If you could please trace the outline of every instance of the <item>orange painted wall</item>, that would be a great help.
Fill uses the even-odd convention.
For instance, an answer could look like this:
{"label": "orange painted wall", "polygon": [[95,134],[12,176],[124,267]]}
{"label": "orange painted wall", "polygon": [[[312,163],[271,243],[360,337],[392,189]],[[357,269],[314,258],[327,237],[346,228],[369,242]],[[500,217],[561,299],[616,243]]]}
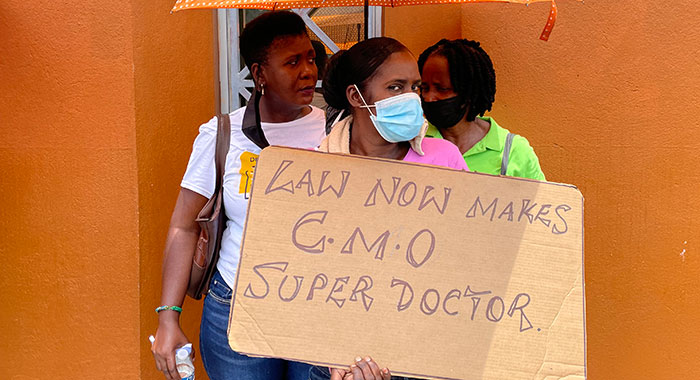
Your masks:
{"label": "orange painted wall", "polygon": [[4,379],[78,379],[101,378],[135,378],[138,374],[138,250],[137,202],[131,19],[130,3],[100,2],[60,2],[41,0],[30,2],[4,2],[0,14],[0,169],[1,176],[0,259],[0,373]]}
{"label": "orange painted wall", "polygon": [[[198,125],[215,113],[215,72],[212,12],[202,11],[168,14],[172,1],[62,3],[43,1],[3,3],[0,18],[0,216],[0,377],[10,379],[159,379],[146,337],[155,331],[156,315],[152,310],[159,302],[162,250],[170,214]],[[188,301],[182,321],[188,334],[196,344],[200,306]],[[200,370],[198,378],[207,379]]]}
{"label": "orange painted wall", "polygon": [[[124,3],[101,1],[76,4],[41,1],[5,3],[0,14],[0,176],[0,269],[0,374],[9,379],[158,378],[145,338],[155,330],[156,320],[152,307],[158,303],[162,250],[169,216],[197,127],[215,112],[212,15],[208,10],[167,14],[171,1]],[[548,10],[545,4],[522,5],[482,4],[387,9],[385,16],[386,34],[403,40],[416,54],[439,38],[463,36],[481,40],[495,62],[498,78],[497,102],[492,113],[501,124],[528,137],[538,153],[549,180],[578,184],[586,199],[586,272],[589,379],[644,379],[695,378],[700,337],[699,291],[700,190],[696,189],[700,131],[697,112],[700,95],[700,5],[690,0],[661,3],[636,0],[575,2],[559,0],[560,18],[549,43],[537,40]],[[199,304],[187,301],[183,318],[186,331],[196,344]]]}
{"label": "orange painted wall", "polygon": [[[216,113],[215,62],[216,41],[214,27],[214,12],[206,10],[168,13],[174,2],[170,0],[154,0],[134,3],[134,21],[135,41],[134,46],[135,82],[136,140],[138,163],[140,278],[140,329],[139,338],[142,379],[162,379],[163,375],[157,372],[147,339],[157,329],[157,316],[154,311],[160,300],[162,255],[170,217],[199,125],[207,121]],[[188,298],[183,306],[181,325],[198,352],[199,323],[202,303]],[[207,380],[201,363],[201,358],[196,355],[196,379]]]}
{"label": "orange painted wall", "polygon": [[455,39],[460,38],[461,18],[461,5],[422,5],[418,6],[407,6],[392,8],[383,8],[383,19],[384,35],[398,39],[407,46],[416,57],[428,46],[435,43],[441,38]]}
{"label": "orange painted wall", "polygon": [[[548,4],[516,5],[490,4],[464,4],[454,18],[459,19],[459,35],[481,41],[494,62],[497,76],[496,104],[491,113],[502,125],[529,138],[540,158],[542,167],[549,180],[576,184],[585,196],[585,271],[587,308],[588,370],[589,379],[697,379],[700,335],[700,177],[698,173],[700,140],[700,4],[694,1],[653,2],[642,0],[599,1],[588,0],[583,3],[559,0],[559,18],[549,43],[537,40],[549,10]],[[443,19],[426,17],[422,11],[396,7],[397,14],[387,12],[386,35],[397,37],[418,53],[441,37],[454,35],[455,29],[437,30]],[[409,25],[421,35],[393,25]]]}

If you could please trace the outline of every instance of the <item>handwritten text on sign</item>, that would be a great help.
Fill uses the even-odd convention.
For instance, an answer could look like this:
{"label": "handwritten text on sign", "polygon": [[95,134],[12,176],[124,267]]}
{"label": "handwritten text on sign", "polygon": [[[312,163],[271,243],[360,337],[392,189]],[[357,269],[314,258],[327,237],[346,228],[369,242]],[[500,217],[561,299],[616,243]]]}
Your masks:
{"label": "handwritten text on sign", "polygon": [[[581,200],[579,192],[567,186],[485,176],[383,160],[338,156],[290,149],[274,148],[265,150],[258,163],[244,240],[231,321],[230,337],[233,348],[245,353],[340,365],[361,353],[384,359],[396,373],[463,379],[477,372],[487,374],[496,337],[502,335],[529,350],[546,349],[547,335],[573,283],[580,281],[581,253]],[[462,350],[473,364],[466,374],[455,373],[449,358]],[[433,360],[419,359],[427,353],[409,348],[418,345],[426,348]],[[352,331],[358,326],[363,326],[360,341]],[[334,346],[332,342],[342,336],[343,345]],[[517,377],[522,362],[511,369]],[[444,336],[436,336],[434,330],[445,330]],[[582,301],[575,313],[582,314]]]}

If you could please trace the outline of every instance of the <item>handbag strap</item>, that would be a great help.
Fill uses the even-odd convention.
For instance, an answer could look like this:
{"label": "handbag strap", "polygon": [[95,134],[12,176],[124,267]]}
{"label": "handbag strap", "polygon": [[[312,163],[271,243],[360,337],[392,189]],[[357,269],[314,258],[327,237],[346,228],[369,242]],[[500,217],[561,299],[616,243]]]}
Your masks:
{"label": "handbag strap", "polygon": [[225,171],[225,167],[226,157],[230,147],[230,138],[231,134],[230,129],[230,116],[227,114],[218,114],[217,117],[218,122],[215,157],[216,177],[215,193],[218,193],[222,188],[223,178]]}
{"label": "handbag strap", "polygon": [[508,166],[510,153],[514,136],[514,133],[508,133],[505,142],[502,155],[501,170],[500,175],[506,175],[507,170]]}
{"label": "handbag strap", "polygon": [[245,110],[241,127],[242,127],[242,131],[246,137],[262,149],[270,145],[264,134],[261,125],[261,120],[259,108],[260,95],[256,89],[254,88]]}

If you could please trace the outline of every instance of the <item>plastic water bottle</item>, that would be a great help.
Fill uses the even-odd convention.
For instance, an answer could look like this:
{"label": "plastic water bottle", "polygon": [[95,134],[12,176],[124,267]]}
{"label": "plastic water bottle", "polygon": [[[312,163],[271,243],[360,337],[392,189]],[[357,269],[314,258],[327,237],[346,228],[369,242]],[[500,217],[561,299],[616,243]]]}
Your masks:
{"label": "plastic water bottle", "polygon": [[[194,364],[192,360],[192,343],[187,343],[181,347],[176,350],[176,368],[182,380],[195,380],[195,369]],[[155,341],[155,337],[152,334],[148,339],[152,345]]]}
{"label": "plastic water bottle", "polygon": [[195,380],[195,369],[194,364],[192,360],[192,344],[188,343],[181,347],[176,350],[176,367],[181,379],[186,380]]}

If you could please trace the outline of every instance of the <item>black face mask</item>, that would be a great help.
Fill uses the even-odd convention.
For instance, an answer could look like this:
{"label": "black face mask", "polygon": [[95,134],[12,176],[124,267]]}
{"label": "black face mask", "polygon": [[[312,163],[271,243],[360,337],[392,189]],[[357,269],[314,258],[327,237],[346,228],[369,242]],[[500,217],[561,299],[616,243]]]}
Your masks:
{"label": "black face mask", "polygon": [[441,129],[447,129],[454,126],[464,117],[467,112],[468,107],[459,96],[456,96],[451,98],[430,102],[422,101],[422,106],[425,118],[433,125]]}

